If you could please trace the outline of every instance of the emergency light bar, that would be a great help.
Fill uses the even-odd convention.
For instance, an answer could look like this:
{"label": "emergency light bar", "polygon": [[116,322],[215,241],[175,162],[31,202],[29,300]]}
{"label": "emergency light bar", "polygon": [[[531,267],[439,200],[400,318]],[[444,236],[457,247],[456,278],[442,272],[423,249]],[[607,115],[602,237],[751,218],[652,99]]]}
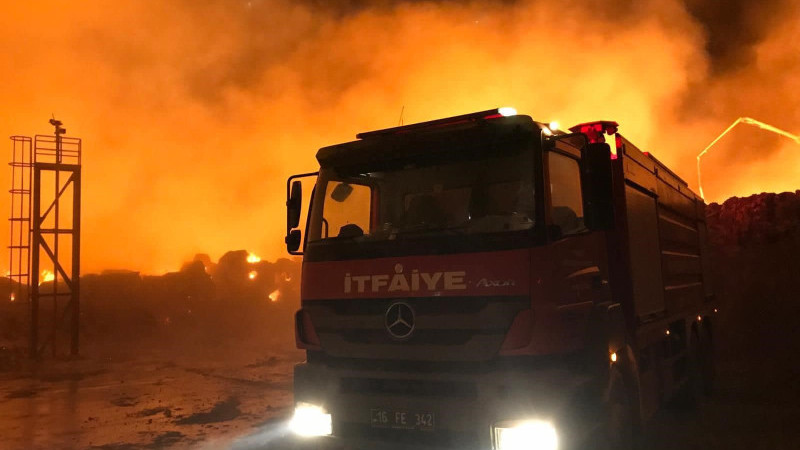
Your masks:
{"label": "emergency light bar", "polygon": [[597,121],[595,122],[590,122],[576,125],[570,128],[569,130],[574,133],[582,133],[586,135],[590,143],[601,143],[605,142],[604,134],[612,135],[617,132],[619,126],[617,122],[611,121]]}
{"label": "emergency light bar", "polygon": [[356,135],[356,139],[364,139],[402,133],[419,130],[430,129],[459,124],[512,116],[517,115],[516,109],[509,107],[501,107],[484,111],[424,122],[403,126],[390,128],[367,132],[360,133]]}

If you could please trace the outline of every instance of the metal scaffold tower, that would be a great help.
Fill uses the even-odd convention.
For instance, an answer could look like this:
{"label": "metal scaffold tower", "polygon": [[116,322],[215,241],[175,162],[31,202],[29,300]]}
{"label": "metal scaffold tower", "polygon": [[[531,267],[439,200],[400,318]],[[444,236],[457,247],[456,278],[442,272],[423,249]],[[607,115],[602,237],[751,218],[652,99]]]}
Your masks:
{"label": "metal scaffold tower", "polygon": [[[30,330],[29,351],[32,358],[39,358],[49,345],[55,357],[58,353],[59,336],[69,334],[69,355],[77,356],[79,352],[80,296],[80,228],[81,190],[81,139],[64,136],[66,130],[60,121],[53,119],[49,123],[55,127],[54,135],[36,135],[31,146],[31,138],[12,136],[15,151],[11,165],[14,170],[27,171],[28,177],[12,175],[12,217],[11,272],[16,272],[19,284],[26,283],[30,304]],[[44,302],[51,304],[51,314],[42,316],[41,309]],[[17,230],[12,225],[16,223],[20,224]]]}
{"label": "metal scaffold tower", "polygon": [[30,220],[31,198],[32,160],[32,141],[30,137],[18,136],[12,136],[11,174],[10,204],[11,208],[9,220],[10,238],[8,271],[6,275],[11,281],[12,288],[10,301],[21,301],[28,298],[30,277]]}

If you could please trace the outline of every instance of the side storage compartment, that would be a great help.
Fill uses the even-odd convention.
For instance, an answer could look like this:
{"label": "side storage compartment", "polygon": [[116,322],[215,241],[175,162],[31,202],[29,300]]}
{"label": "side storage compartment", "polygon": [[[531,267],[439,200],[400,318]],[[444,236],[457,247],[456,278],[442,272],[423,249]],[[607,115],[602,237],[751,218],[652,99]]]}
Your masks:
{"label": "side storage compartment", "polygon": [[633,299],[637,316],[640,320],[661,312],[665,309],[660,243],[658,231],[658,216],[656,198],[652,195],[627,184],[625,193],[628,212],[628,237],[630,244],[630,257]]}

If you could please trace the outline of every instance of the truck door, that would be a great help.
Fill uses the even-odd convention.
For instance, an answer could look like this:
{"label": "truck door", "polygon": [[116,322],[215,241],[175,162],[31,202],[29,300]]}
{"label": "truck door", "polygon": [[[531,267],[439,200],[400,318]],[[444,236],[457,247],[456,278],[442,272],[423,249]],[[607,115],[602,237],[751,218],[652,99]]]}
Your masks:
{"label": "truck door", "polygon": [[[537,251],[533,253],[533,271],[549,271],[549,276],[541,278],[534,272],[532,280],[541,279],[544,284],[543,297],[548,299],[553,329],[551,335],[561,340],[560,350],[578,349],[583,346],[589,318],[595,304],[609,299],[607,267],[604,263],[605,243],[603,233],[590,231],[585,225],[580,170],[580,150],[564,141],[556,141],[554,148],[544,153],[546,212],[549,244],[546,248],[546,257],[537,257]],[[537,327],[544,324],[537,318]]]}

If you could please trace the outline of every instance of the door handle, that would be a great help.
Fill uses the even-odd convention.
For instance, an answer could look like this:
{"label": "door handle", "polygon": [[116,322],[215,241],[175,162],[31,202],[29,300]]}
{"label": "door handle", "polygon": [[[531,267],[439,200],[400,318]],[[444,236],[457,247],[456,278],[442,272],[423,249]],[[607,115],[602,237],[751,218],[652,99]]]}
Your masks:
{"label": "door handle", "polygon": [[595,289],[599,289],[607,285],[608,285],[608,280],[604,278],[601,275],[597,275],[592,278],[592,287]]}

